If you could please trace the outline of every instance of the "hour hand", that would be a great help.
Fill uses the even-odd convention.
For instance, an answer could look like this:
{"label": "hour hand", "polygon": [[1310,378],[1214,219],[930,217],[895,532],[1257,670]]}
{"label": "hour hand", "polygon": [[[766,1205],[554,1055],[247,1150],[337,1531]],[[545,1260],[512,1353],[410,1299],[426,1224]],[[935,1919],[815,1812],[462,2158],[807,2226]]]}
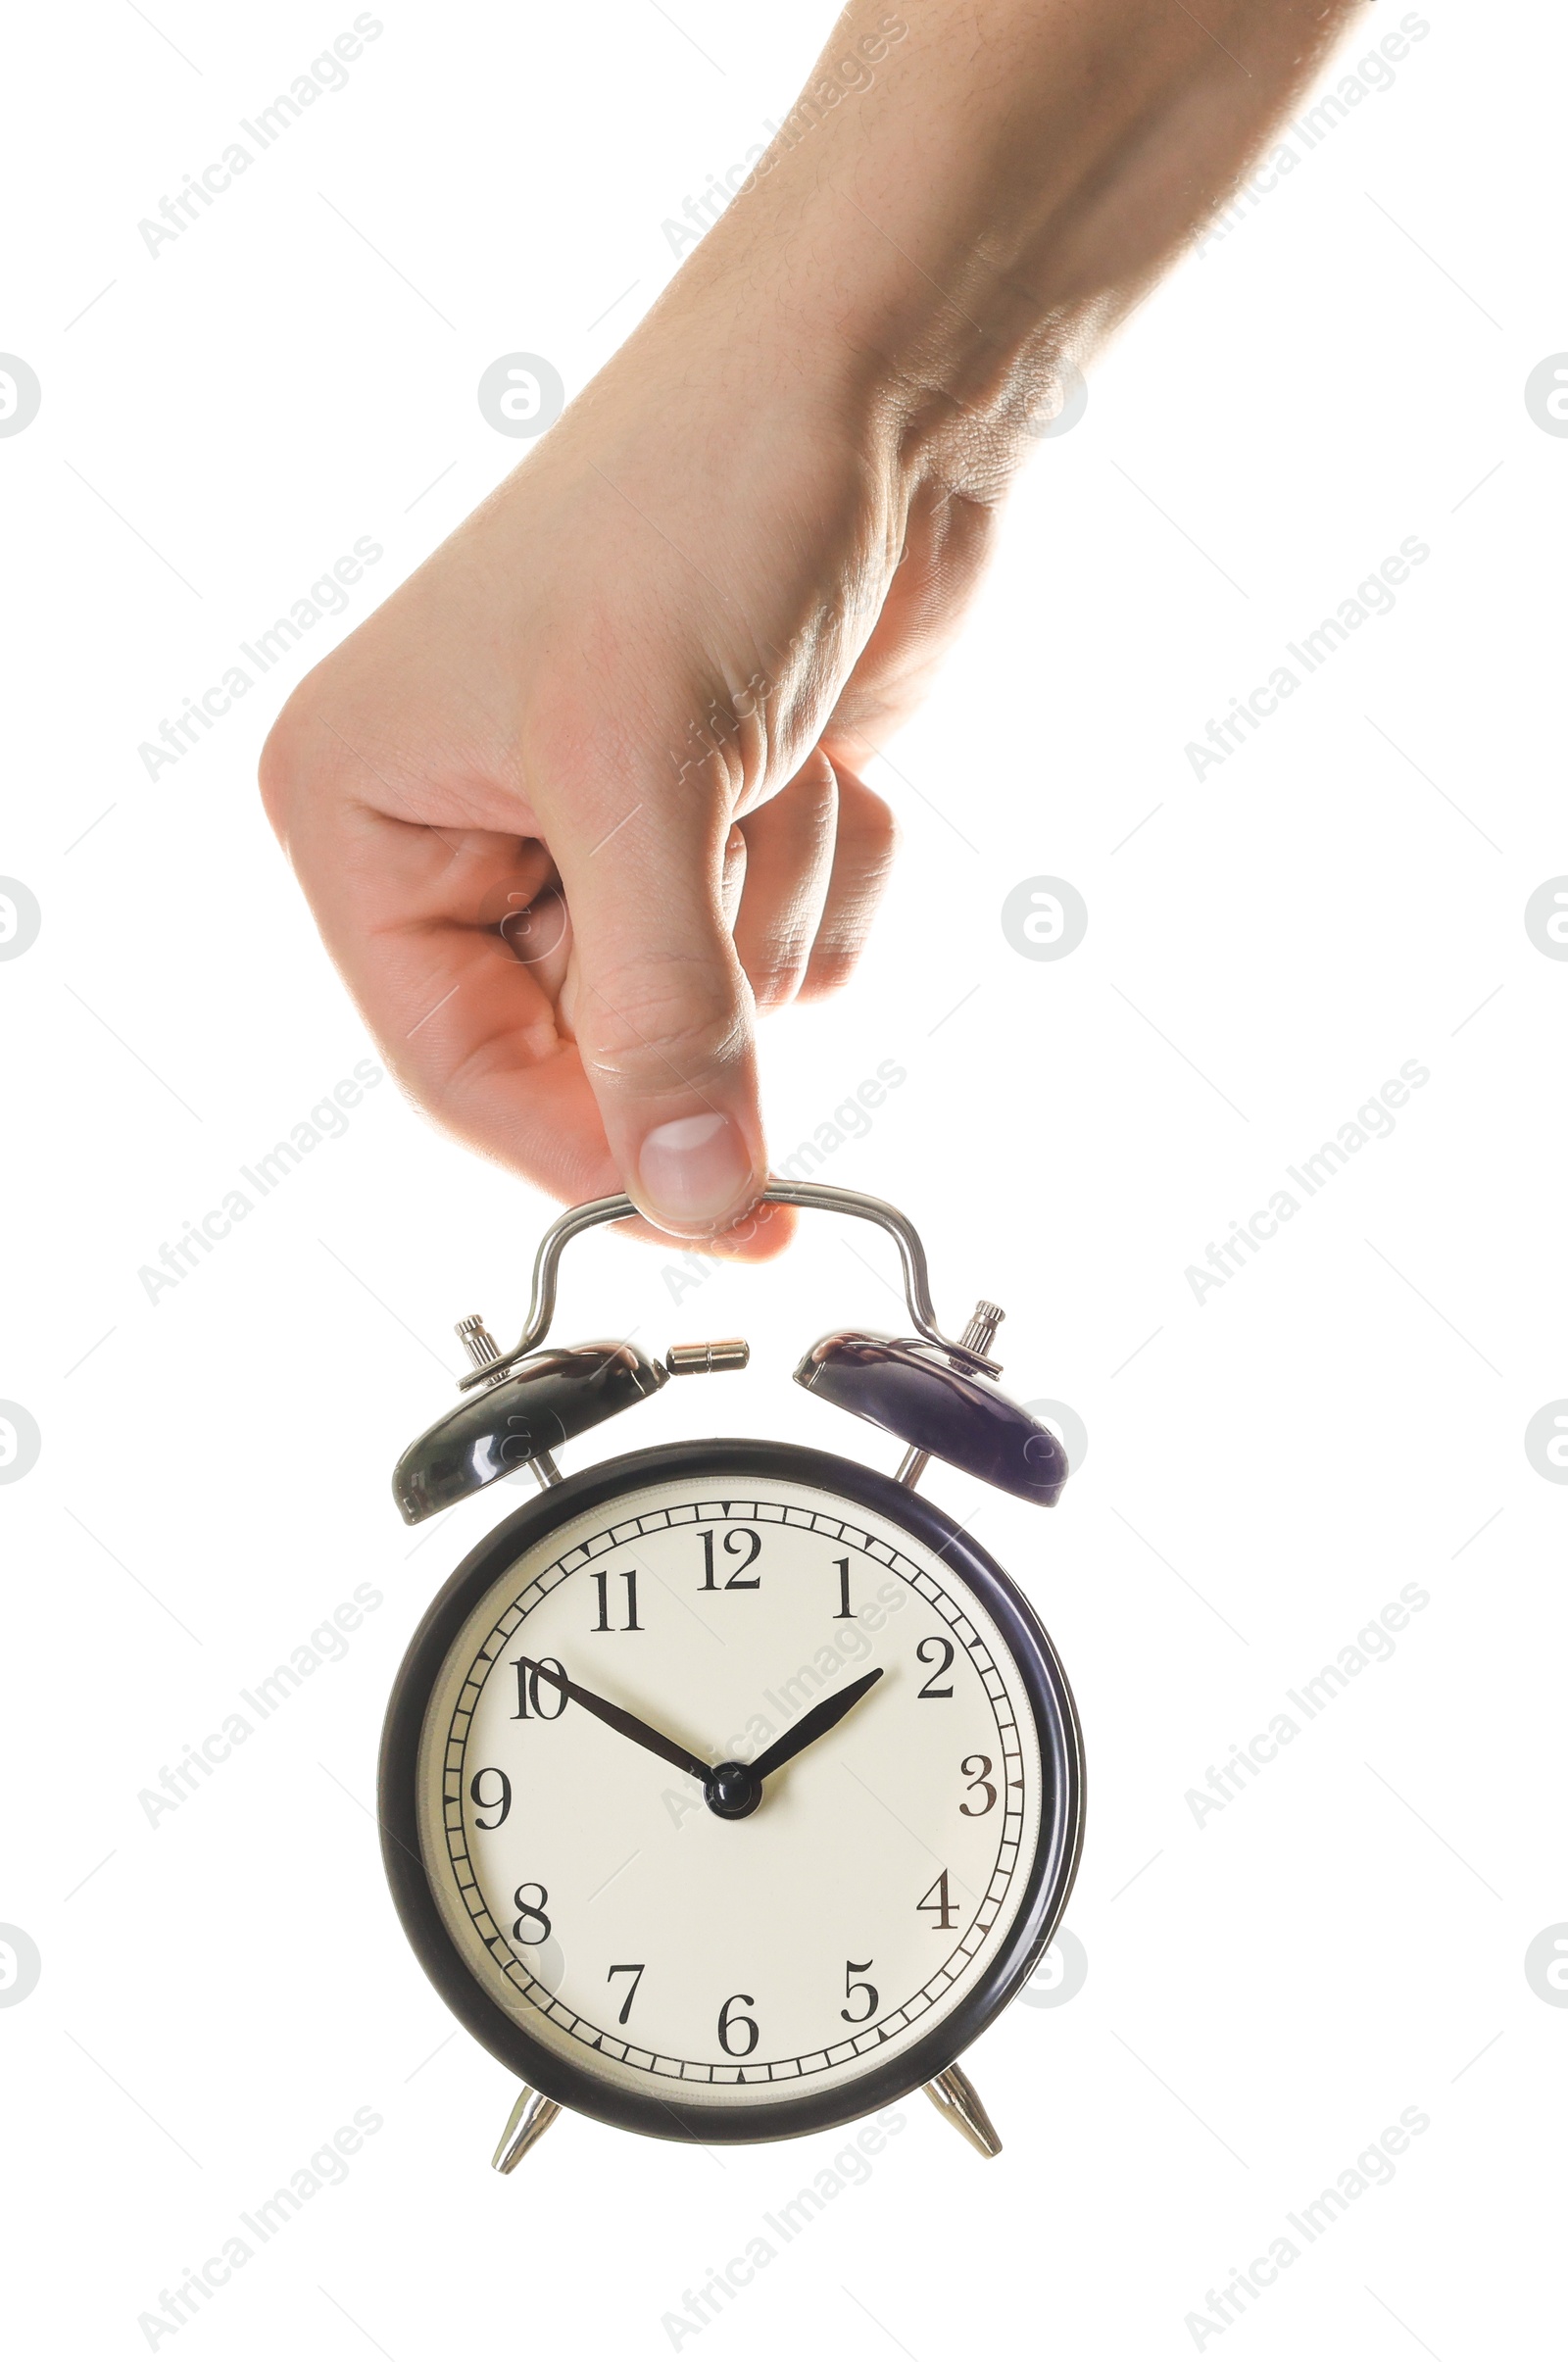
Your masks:
{"label": "hour hand", "polygon": [[537,1660],[524,1657],[519,1660],[533,1674],[555,1686],[564,1697],[625,1737],[674,1766],[707,1784],[713,1768],[624,1708],[588,1691]]}
{"label": "hour hand", "polygon": [[756,1781],[762,1781],[836,1725],[882,1677],[883,1668],[876,1668],[833,1695],[816,1702],[796,1724],[747,1767]]}

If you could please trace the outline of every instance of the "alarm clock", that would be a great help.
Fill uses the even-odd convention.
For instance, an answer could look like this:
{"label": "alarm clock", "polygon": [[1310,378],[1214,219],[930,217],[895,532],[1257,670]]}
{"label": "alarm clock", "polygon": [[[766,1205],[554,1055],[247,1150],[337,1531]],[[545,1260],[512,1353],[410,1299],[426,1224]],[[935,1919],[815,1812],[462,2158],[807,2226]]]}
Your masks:
{"label": "alarm clock", "polygon": [[900,1248],[910,1336],[839,1328],[809,1345],[793,1375],[808,1394],[882,1429],[906,1447],[893,1472],[785,1442],[711,1438],[635,1451],[564,1476],[555,1452],[677,1380],[744,1369],[750,1348],[737,1338],[674,1346],[658,1361],[628,1340],[547,1347],[563,1249],[582,1231],[635,1214],[624,1195],[573,1207],[543,1238],[523,1335],[504,1353],[477,1316],[458,1325],[472,1363],[453,1406],[397,1462],[393,1493],[411,1525],[522,1470],[540,1489],[469,1552],[424,1614],[397,1676],[381,1744],[379,1794],[384,1864],[402,1925],[422,1966],[460,2022],[523,2083],[493,2162],[510,2172],[564,2107],[640,2135],[713,2144],[766,2141],[838,2128],[921,2088],[983,2156],[1002,2145],[959,2056],[1024,1985],[1059,1924],[1080,1856],[1085,1784],[1078,1714],[1052,1642],[1014,1582],[956,1519],[914,1488],[933,1455],[1026,1501],[1054,1506],[1069,1471],[1058,1438],[1000,1391],[990,1352],[1003,1311],[984,1302],[957,1339],[937,1327],[921,1242],[907,1218],[883,1201],[820,1184],[773,1181],[763,1200],[874,1221]]}

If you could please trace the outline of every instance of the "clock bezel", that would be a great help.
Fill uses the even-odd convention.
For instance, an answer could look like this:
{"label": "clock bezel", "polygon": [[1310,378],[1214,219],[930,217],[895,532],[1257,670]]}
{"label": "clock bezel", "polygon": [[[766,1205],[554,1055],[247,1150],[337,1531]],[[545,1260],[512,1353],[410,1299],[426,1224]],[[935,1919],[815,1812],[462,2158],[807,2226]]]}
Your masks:
{"label": "clock bezel", "polygon": [[[383,1863],[404,1932],[430,1980],[460,2022],[502,2064],[560,2105],[626,2131],[676,2141],[735,2144],[802,2137],[850,2124],[905,2097],[952,2065],[1016,1995],[1056,1932],[1071,1890],[1082,1843],[1084,1804],[1083,1740],[1072,1695],[1049,1635],[1013,1581],[941,1505],[865,1464],[794,1444],[723,1437],[660,1446],[618,1456],[564,1479],[527,1501],[485,1536],[450,1576],[413,1635],[393,1687],[382,1736],[378,1781]],[[975,1590],[1011,1653],[1033,1711],[1041,1752],[1042,1811],[1040,1838],[1013,1924],[981,1983],[910,2048],[844,2084],[752,2106],[670,2100],[611,2086],[536,2042],[478,1984],[445,1924],[420,1845],[416,1783],[419,1746],[429,1702],[450,1648],[480,1598],[519,1555],[580,1513],[649,1484],[695,1481],[711,1475],[786,1480],[830,1490],[933,1550]]]}

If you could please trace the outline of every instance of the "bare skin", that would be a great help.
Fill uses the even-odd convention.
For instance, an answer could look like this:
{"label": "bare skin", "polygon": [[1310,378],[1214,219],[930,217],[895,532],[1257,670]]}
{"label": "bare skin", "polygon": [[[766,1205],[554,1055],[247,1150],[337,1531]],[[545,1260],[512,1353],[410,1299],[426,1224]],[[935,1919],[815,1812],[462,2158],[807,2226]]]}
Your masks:
{"label": "bare skin", "polygon": [[455,1135],[568,1203],[625,1188],[655,1231],[753,1256],[776,1251],[792,1217],[746,1220],[768,1170],[754,1046],[757,1013],[833,990],[854,968],[895,850],[894,819],[860,774],[916,705],[963,617],[1011,477],[1033,443],[1023,424],[1126,315],[1235,186],[1357,8],[1346,0],[980,0],[856,3],[836,25],[807,93],[832,81],[841,96],[805,106],[638,329],[504,483],[289,699],[263,752],[262,793],[334,959],[403,1087]]}

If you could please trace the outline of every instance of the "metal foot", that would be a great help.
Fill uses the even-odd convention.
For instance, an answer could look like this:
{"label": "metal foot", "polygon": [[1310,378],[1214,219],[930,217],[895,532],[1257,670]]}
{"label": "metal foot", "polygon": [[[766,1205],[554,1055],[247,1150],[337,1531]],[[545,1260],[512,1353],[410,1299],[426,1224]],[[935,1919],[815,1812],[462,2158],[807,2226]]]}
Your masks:
{"label": "metal foot", "polygon": [[1002,2144],[983,2103],[961,2065],[955,2064],[923,2088],[926,2094],[948,2122],[952,2124],[984,2158],[991,2158],[1001,2153]]}
{"label": "metal foot", "polygon": [[492,2160],[494,2170],[509,2175],[562,2112],[558,2103],[523,2084]]}

